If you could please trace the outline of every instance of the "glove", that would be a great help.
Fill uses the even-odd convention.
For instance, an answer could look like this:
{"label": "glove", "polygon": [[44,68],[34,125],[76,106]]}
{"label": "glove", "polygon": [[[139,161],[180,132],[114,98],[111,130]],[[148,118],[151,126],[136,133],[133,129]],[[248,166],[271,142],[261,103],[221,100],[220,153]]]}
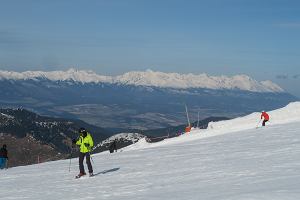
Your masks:
{"label": "glove", "polygon": [[90,145],[88,143],[84,143],[84,144],[88,149]]}
{"label": "glove", "polygon": [[72,139],[72,144],[76,144],[77,140],[76,142],[76,139]]}

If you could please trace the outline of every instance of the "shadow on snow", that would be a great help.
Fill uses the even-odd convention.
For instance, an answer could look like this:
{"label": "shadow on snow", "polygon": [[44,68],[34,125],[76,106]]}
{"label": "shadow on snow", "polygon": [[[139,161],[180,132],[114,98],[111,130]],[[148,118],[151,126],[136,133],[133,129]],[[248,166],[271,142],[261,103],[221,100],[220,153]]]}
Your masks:
{"label": "shadow on snow", "polygon": [[107,170],[102,171],[95,174],[93,175],[96,176],[102,174],[104,174],[117,171],[121,168],[118,167],[116,168],[114,168]]}

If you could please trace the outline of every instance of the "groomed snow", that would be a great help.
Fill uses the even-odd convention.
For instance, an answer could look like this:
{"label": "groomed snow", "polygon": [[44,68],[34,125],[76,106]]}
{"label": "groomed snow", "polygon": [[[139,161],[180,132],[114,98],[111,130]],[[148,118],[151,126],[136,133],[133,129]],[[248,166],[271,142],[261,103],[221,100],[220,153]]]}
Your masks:
{"label": "groomed snow", "polygon": [[68,172],[69,160],[64,160],[23,167],[17,167],[0,171],[0,199],[11,200],[19,199],[42,200],[65,199],[63,200],[92,199],[128,200],[137,199],[154,200],[163,199],[180,200],[184,199],[193,200],[226,200],[296,200],[300,199],[300,102],[290,104],[284,108],[270,112],[272,122],[266,127],[255,129],[260,113],[255,113],[245,117],[224,122],[212,123],[214,129],[196,131],[180,137],[149,145],[145,141],[141,141],[132,146],[125,149],[121,152],[112,154],[104,153],[93,155],[95,176],[91,178],[73,179],[78,172],[78,159],[72,159],[71,172]]}

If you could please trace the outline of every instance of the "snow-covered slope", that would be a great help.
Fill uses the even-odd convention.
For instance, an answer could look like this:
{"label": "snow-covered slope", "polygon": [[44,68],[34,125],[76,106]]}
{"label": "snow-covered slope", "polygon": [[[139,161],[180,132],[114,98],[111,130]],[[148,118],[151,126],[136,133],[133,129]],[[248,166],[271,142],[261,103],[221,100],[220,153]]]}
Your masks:
{"label": "snow-covered slope", "polygon": [[[255,129],[255,123],[250,127],[244,128],[235,122],[232,126],[239,125],[234,131],[226,129],[218,128],[217,124],[231,123],[233,121],[214,123],[215,127],[204,132],[199,131],[173,139],[167,140],[149,148],[144,148],[149,146],[141,141],[137,143],[133,149],[126,149],[122,152],[113,154],[104,153],[93,155],[95,176],[91,178],[73,179],[78,171],[78,159],[73,159],[71,165],[71,172],[68,171],[69,160],[64,160],[23,167],[18,167],[0,171],[0,199],[6,200],[27,199],[35,200],[70,199],[104,199],[117,200],[148,199],[197,200],[201,199],[210,200],[248,200],[252,199],[277,200],[296,200],[300,198],[299,186],[300,182],[300,116],[296,116],[300,111],[298,102],[276,111],[270,112],[273,123],[263,128]],[[251,124],[253,119],[247,116],[243,120]]]}
{"label": "snow-covered slope", "polygon": [[34,71],[18,72],[0,71],[0,80],[26,80],[48,79],[52,81],[67,81],[71,80],[76,82],[85,83],[111,83],[142,86],[151,86],[167,88],[180,88],[184,89],[189,88],[197,88],[220,89],[236,89],[257,92],[284,92],[284,90],[274,83],[270,81],[265,81],[259,82],[245,75],[237,75],[232,77],[222,76],[219,77],[215,76],[209,76],[206,74],[201,74],[197,75],[191,74],[166,73],[160,72],[156,72],[149,70],[142,72],[135,71],[126,73],[122,75],[113,77],[114,76],[105,76],[99,75],[91,71],[70,69],[67,71],[54,71],[50,72]]}
{"label": "snow-covered slope", "polygon": [[105,143],[109,143],[115,140],[125,140],[132,141],[133,143],[139,140],[140,139],[145,137],[144,135],[137,133],[121,133],[114,135],[103,141]]}
{"label": "snow-covered slope", "polygon": [[120,133],[115,135],[114,135],[104,140],[95,146],[94,149],[96,149],[102,146],[107,146],[111,144],[112,142],[116,140],[116,141],[121,143],[122,142],[127,142],[134,143],[145,137],[144,135],[137,133]]}
{"label": "snow-covered slope", "polygon": [[[227,132],[238,131],[243,130],[250,129],[261,124],[260,117],[261,113],[253,113],[244,117],[240,117],[232,120],[226,121],[215,122],[209,123],[208,128],[208,129],[212,129],[216,131]],[[270,116],[270,121],[266,124],[269,125],[284,124],[284,123],[300,121],[300,103],[298,102],[293,102],[295,103],[290,103],[290,104],[283,108],[268,112]]]}
{"label": "snow-covered slope", "polygon": [[[230,120],[214,122],[210,122],[207,129],[195,129],[188,134],[181,135],[180,137],[173,138],[157,143],[147,143],[145,139],[141,140],[135,144],[125,148],[124,150],[132,150],[144,148],[149,148],[156,147],[168,144],[176,144],[189,141],[215,136],[221,135],[229,133],[248,130],[260,128],[265,128],[261,126],[262,120],[260,119],[261,113],[256,112],[246,116],[237,118]],[[293,102],[282,108],[272,111],[268,111],[270,118],[269,122],[266,123],[266,126],[270,126],[284,124],[289,123],[300,122],[300,102]]]}

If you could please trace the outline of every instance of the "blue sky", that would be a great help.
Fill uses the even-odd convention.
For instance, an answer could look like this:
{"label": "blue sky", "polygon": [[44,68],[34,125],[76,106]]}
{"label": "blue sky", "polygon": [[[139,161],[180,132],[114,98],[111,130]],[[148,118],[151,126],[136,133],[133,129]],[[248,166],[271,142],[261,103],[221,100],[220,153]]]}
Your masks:
{"label": "blue sky", "polygon": [[217,0],[198,1],[188,0],[96,0],[68,0],[25,0],[0,0],[0,69],[20,71],[29,70],[49,70],[66,69],[72,67],[80,69],[90,69],[105,75],[115,75],[134,70],[144,70],[149,69],[166,72],[193,73],[207,73],[211,75],[223,75],[247,74],[258,80],[269,79],[279,84],[290,92],[300,97],[300,81],[300,0]]}

